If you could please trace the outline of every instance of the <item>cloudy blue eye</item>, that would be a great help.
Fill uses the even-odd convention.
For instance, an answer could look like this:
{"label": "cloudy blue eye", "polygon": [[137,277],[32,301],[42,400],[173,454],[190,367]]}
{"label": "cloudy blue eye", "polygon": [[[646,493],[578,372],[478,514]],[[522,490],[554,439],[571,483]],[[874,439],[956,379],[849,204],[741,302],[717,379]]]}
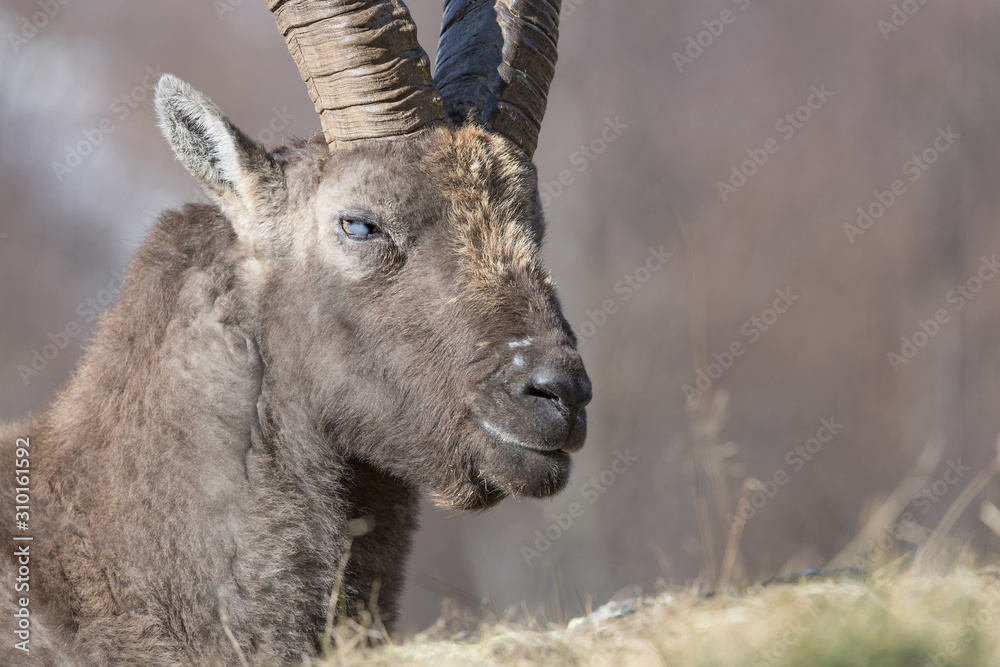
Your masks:
{"label": "cloudy blue eye", "polygon": [[346,235],[362,238],[379,232],[378,228],[374,225],[363,221],[350,219],[343,219],[341,223]]}

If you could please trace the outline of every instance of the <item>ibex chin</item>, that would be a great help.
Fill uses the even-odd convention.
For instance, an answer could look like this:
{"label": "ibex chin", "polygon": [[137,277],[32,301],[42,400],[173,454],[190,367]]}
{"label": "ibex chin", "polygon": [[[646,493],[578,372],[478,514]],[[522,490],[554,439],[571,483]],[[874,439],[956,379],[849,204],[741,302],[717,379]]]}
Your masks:
{"label": "ibex chin", "polygon": [[[236,664],[239,649],[250,663],[296,664],[320,650],[328,612],[355,614],[377,597],[378,615],[390,627],[395,617],[422,493],[447,509],[483,510],[510,496],[546,497],[567,484],[571,457],[584,443],[591,385],[539,251],[545,227],[532,159],[556,57],[559,0],[446,0],[439,54],[433,76],[408,11],[399,0],[267,0],[320,115],[324,136],[268,151],[234,126],[205,96],[168,74],[158,82],[154,104],[168,144],[215,203],[163,213],[129,267],[120,302],[107,312],[72,381],[38,418],[0,426],[3,510],[13,514],[23,476],[30,490],[30,532],[0,520],[5,555],[0,562],[7,593],[1,663],[124,665]],[[341,592],[333,590],[350,542]],[[24,566],[31,570],[27,586],[15,588]],[[31,642],[12,647],[26,624]],[[18,437],[27,460],[14,461]]]}

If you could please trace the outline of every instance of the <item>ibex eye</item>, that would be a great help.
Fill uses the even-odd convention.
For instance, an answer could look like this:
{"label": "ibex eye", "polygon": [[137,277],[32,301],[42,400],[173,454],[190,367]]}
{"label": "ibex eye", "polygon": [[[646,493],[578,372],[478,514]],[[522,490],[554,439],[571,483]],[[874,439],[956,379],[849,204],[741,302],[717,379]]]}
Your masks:
{"label": "ibex eye", "polygon": [[379,229],[374,225],[360,220],[344,219],[341,222],[342,227],[347,235],[362,238],[379,232]]}

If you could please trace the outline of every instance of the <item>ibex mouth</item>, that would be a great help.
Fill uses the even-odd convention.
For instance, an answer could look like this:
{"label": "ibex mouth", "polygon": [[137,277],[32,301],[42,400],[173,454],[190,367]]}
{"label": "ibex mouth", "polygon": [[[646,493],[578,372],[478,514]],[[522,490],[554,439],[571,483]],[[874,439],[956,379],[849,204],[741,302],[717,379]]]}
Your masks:
{"label": "ibex mouth", "polygon": [[[555,430],[560,434],[555,437],[537,430],[527,434],[519,436],[500,426],[486,419],[479,422],[482,429],[490,436],[501,443],[541,453],[562,452],[568,454],[577,452],[582,448],[585,440],[587,426],[585,409],[570,418],[560,415],[555,416]],[[564,421],[565,425],[557,423],[560,420]],[[535,420],[523,420],[529,422]]]}
{"label": "ibex mouth", "polygon": [[487,427],[483,427],[483,432],[492,444],[490,451],[487,455],[489,478],[494,485],[505,490],[508,495],[541,498],[548,497],[560,492],[568,484],[571,468],[571,454],[563,449],[538,449],[510,439],[508,435],[490,431]]}

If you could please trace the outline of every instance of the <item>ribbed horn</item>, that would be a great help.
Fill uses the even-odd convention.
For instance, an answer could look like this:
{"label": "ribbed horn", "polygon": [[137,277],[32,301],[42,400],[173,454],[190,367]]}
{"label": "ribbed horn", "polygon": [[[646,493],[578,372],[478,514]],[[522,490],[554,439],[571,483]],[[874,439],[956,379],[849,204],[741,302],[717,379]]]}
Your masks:
{"label": "ribbed horn", "polygon": [[416,27],[406,7],[398,0],[266,0],[310,93],[329,144],[365,139],[407,135],[446,117],[440,95],[433,84],[428,57],[417,41]]}
{"label": "ribbed horn", "polygon": [[534,154],[557,58],[558,23],[562,0],[445,0],[442,30],[434,76],[435,83],[443,96],[446,110],[453,121],[460,123],[470,120],[503,134],[517,144],[530,156]]}

